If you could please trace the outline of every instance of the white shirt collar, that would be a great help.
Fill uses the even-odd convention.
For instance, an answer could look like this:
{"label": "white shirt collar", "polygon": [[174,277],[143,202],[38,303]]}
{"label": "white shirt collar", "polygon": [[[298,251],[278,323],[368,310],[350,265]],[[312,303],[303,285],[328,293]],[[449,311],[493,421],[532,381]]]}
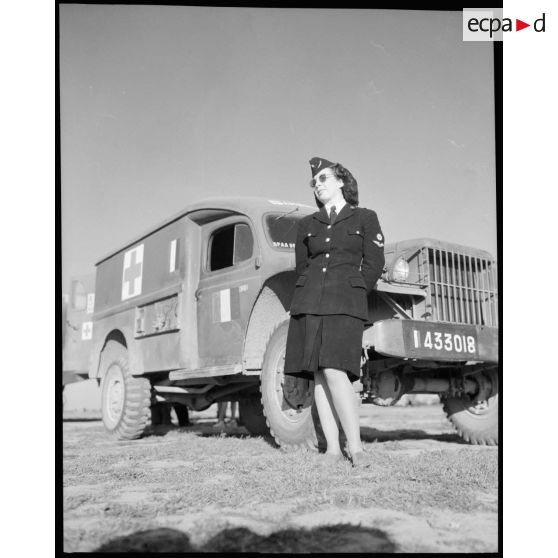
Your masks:
{"label": "white shirt collar", "polygon": [[331,205],[335,205],[337,214],[338,216],[342,209],[346,204],[346,202],[344,199],[342,204],[332,204],[334,203],[329,202],[325,204],[325,208],[328,215],[329,216],[330,215]]}

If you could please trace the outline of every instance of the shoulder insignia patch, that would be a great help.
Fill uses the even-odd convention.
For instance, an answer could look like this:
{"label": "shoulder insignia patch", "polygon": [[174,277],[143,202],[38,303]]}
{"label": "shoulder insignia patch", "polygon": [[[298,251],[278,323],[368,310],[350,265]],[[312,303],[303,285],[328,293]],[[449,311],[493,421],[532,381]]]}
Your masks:
{"label": "shoulder insignia patch", "polygon": [[382,234],[378,233],[377,236],[376,236],[379,241],[381,241],[383,239]]}
{"label": "shoulder insignia patch", "polygon": [[384,247],[384,243],[382,242],[376,241],[378,240],[373,240],[373,243],[377,245],[379,247]]}

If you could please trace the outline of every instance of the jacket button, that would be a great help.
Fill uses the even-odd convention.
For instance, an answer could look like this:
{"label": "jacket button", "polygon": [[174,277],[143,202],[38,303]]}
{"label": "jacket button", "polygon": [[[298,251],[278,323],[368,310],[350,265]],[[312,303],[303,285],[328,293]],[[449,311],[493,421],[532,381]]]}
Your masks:
{"label": "jacket button", "polygon": [[329,225],[328,224],[327,229],[331,229],[331,225]]}
{"label": "jacket button", "polygon": [[328,238],[325,239],[325,242],[329,242],[330,240],[329,236]]}
{"label": "jacket button", "polygon": [[361,232],[358,230],[356,230],[356,233],[358,234]]}
{"label": "jacket button", "polygon": [[329,258],[330,256],[329,252],[328,254],[327,252],[325,255],[326,258]]}
{"label": "jacket button", "polygon": [[308,233],[307,236],[310,237],[311,235],[311,233]]}
{"label": "jacket button", "polygon": [[322,269],[322,273],[323,271],[325,274],[326,270],[326,267],[323,267]]}

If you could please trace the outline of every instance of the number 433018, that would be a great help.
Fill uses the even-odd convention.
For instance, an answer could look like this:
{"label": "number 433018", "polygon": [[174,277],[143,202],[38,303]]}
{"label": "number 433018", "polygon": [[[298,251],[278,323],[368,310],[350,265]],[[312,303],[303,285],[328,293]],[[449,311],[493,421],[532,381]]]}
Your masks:
{"label": "number 433018", "polygon": [[[413,335],[415,348],[426,348],[441,351],[476,354],[476,339],[471,335],[456,334],[431,331],[422,332],[414,328]],[[421,332],[425,337],[421,340]]]}

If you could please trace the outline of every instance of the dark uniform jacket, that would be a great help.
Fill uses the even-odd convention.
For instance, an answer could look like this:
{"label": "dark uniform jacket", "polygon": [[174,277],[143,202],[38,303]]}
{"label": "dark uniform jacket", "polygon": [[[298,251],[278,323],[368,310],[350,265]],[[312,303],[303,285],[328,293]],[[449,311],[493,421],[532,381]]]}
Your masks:
{"label": "dark uniform jacket", "polygon": [[384,239],[375,211],[344,204],[332,226],[325,207],[313,214],[305,217],[299,221],[295,250],[297,278],[295,291],[290,310],[291,315],[304,314],[344,314],[365,320],[368,318],[367,294],[371,292],[382,272],[384,264]]}

